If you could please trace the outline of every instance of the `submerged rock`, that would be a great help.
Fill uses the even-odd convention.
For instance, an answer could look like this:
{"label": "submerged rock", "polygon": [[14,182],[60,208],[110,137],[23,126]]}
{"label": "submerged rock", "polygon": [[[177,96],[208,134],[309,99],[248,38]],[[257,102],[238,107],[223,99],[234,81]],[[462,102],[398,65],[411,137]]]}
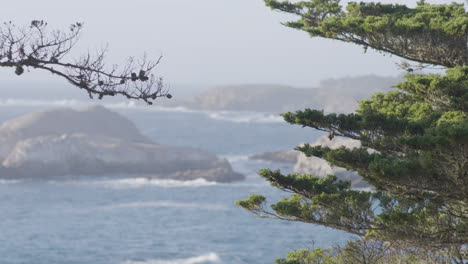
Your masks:
{"label": "submerged rock", "polygon": [[118,114],[99,106],[81,110],[59,109],[35,113],[5,122],[0,128],[0,178],[55,178],[68,175],[75,176],[97,175],[144,174],[150,177],[183,180],[190,180],[200,178],[212,181],[227,182],[243,179],[245,177],[233,171],[228,161],[206,151],[196,149],[164,146],[153,142],[141,134],[132,122]]}

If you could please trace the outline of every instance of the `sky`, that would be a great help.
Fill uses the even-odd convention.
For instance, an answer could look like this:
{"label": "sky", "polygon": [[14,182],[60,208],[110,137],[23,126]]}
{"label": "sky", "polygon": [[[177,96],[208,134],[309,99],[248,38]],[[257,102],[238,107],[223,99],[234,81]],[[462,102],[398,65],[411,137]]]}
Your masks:
{"label": "sky", "polygon": [[[52,0],[25,0],[21,1],[3,1],[2,6],[2,20],[27,25],[33,19],[44,20],[49,23],[50,28],[65,29],[73,22],[83,22],[85,26],[79,44],[74,50],[76,54],[99,49],[108,45],[109,51],[107,59],[109,64],[122,63],[130,56],[140,56],[145,53],[151,58],[164,57],[157,70],[169,86],[211,86],[237,84],[282,84],[303,87],[311,87],[323,79],[350,76],[372,74],[388,76],[401,74],[395,63],[403,61],[399,58],[386,56],[370,51],[364,54],[362,47],[330,40],[316,38],[312,39],[305,33],[282,26],[280,23],[292,18],[288,15],[273,11],[266,7],[262,0],[86,0],[73,1]],[[30,72],[23,78],[29,81],[50,81],[53,76],[36,72]],[[0,80],[19,80],[10,69],[0,69]],[[413,5],[416,1],[394,1],[386,0],[382,2],[397,2]],[[442,0],[433,0],[429,3],[446,3],[452,1]]]}

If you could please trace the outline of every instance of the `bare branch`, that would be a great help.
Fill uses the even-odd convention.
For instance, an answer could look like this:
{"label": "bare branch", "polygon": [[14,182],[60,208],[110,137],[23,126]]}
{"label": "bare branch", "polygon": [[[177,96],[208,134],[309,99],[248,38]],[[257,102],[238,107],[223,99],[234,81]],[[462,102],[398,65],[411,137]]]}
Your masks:
{"label": "bare branch", "polygon": [[23,75],[25,67],[44,70],[62,77],[75,86],[86,91],[92,99],[95,95],[99,100],[106,96],[122,95],[130,99],[141,100],[151,105],[154,100],[160,97],[172,97],[164,87],[162,77],[155,76],[152,72],[161,61],[162,55],[155,61],[148,60],[145,54],[140,60],[130,57],[125,65],[121,66],[113,65],[109,68],[105,62],[106,48],[94,54],[88,52],[72,62],[67,61],[67,56],[78,41],[83,25],[82,23],[75,23],[70,26],[68,31],[55,30],[51,31],[47,30],[48,24],[43,21],[33,20],[29,26],[19,27],[11,22],[6,22],[0,25],[0,67],[13,67],[17,75]]}

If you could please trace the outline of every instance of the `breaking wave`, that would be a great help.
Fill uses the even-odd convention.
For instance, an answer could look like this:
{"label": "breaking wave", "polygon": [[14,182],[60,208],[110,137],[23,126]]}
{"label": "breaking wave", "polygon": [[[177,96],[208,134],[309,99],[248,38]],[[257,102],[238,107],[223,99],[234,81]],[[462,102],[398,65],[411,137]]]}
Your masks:
{"label": "breaking wave", "polygon": [[113,109],[126,109],[142,111],[149,112],[170,112],[189,113],[200,112],[183,107],[169,107],[154,105],[149,106],[145,104],[139,103],[135,101],[124,101],[126,102],[108,103],[103,104],[105,107]]}
{"label": "breaking wave", "polygon": [[18,180],[10,180],[0,179],[0,184],[13,184],[21,182]]}
{"label": "breaking wave", "polygon": [[154,186],[166,188],[191,187],[195,187],[212,186],[218,184],[215,182],[208,181],[205,179],[201,178],[193,180],[184,181],[167,179],[138,178],[128,178],[126,179],[106,180],[99,183],[109,187],[118,188],[136,188],[146,186]]}
{"label": "breaking wave", "polygon": [[162,260],[164,259],[153,259],[141,261],[127,261],[121,263],[123,264],[193,264],[214,263],[221,263],[220,257],[215,253],[211,252],[210,253],[204,254],[199,256],[182,259]]}
{"label": "breaking wave", "polygon": [[93,180],[81,180],[55,181],[48,181],[49,184],[57,184],[90,185],[95,185],[110,188],[117,189],[138,188],[142,187],[151,186],[166,188],[196,187],[200,187],[218,185],[218,182],[207,181],[206,179],[200,178],[197,179],[184,181],[168,179],[158,179],[147,177],[140,177],[136,178],[111,179]]}
{"label": "breaking wave", "polygon": [[[211,119],[236,123],[280,123],[285,122],[281,116],[269,113],[240,111],[210,111],[194,110],[183,107],[172,107],[158,106],[156,105],[150,106],[133,101],[125,101],[127,102],[104,103],[103,106],[112,109],[125,109],[142,111],[147,112],[167,112],[190,113],[197,113],[205,115]],[[47,100],[25,99],[0,99],[0,107],[68,107],[79,108],[97,104],[93,101],[69,100],[68,99],[60,100]]]}

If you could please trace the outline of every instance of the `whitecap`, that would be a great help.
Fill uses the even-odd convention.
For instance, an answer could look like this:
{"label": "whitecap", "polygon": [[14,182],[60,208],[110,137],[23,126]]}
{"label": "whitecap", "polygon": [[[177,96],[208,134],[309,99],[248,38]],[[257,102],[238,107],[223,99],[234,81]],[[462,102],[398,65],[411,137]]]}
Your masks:
{"label": "whitecap", "polygon": [[60,181],[61,180],[48,181],[49,184],[55,184],[60,185],[60,184],[83,185],[90,185],[99,186],[116,189],[137,188],[151,186],[166,188],[196,187],[201,187],[218,185],[219,183],[206,180],[207,179],[200,178],[185,181],[168,179],[160,179],[148,177],[137,177],[135,178],[128,178],[106,179],[95,180],[79,179],[66,180]]}
{"label": "whitecap", "polygon": [[200,178],[192,180],[185,181],[168,179],[141,178],[128,178],[126,179],[122,179],[108,180],[100,182],[102,184],[109,187],[120,188],[134,188],[148,186],[154,186],[166,188],[192,187],[197,187],[212,186],[218,184],[215,182],[205,180],[207,179]]}
{"label": "whitecap", "polygon": [[12,180],[0,179],[0,184],[15,184],[21,182],[18,180]]}
{"label": "whitecap", "polygon": [[[216,120],[237,123],[283,123],[284,121],[280,115],[268,113],[247,111],[218,111],[194,110],[179,106],[177,107],[172,107],[152,105],[150,106],[140,102],[132,101],[120,101],[122,102],[104,103],[99,104],[111,109],[124,109],[151,112],[166,112],[189,113],[196,113],[205,115],[209,118]],[[95,101],[87,101],[70,99],[56,100],[19,99],[8,98],[6,99],[0,99],[0,107],[7,107],[15,106],[26,107],[46,107],[50,106],[59,107],[69,107],[78,108],[97,104]]]}
{"label": "whitecap", "polygon": [[188,109],[184,107],[169,107],[153,105],[148,105],[141,103],[140,103],[133,101],[124,101],[126,102],[110,103],[103,104],[105,107],[113,109],[126,109],[142,111],[151,112],[170,112],[187,113],[191,113],[196,112],[198,111]]}
{"label": "whitecap", "polygon": [[135,103],[135,101],[125,102],[104,104],[107,108],[122,109],[127,109],[143,111],[187,113],[194,113],[203,114],[210,118],[214,120],[231,122],[238,123],[282,123],[284,122],[283,118],[279,115],[268,113],[259,112],[241,111],[220,111],[198,110],[189,109],[185,107],[179,106],[175,107],[159,106],[155,105],[151,106],[139,103]]}
{"label": "whitecap", "polygon": [[121,263],[123,264],[193,264],[214,263],[221,263],[221,259],[220,258],[216,253],[210,252],[211,253],[204,254],[199,256],[182,259],[162,260],[164,259],[152,259],[141,261],[127,261]]}

